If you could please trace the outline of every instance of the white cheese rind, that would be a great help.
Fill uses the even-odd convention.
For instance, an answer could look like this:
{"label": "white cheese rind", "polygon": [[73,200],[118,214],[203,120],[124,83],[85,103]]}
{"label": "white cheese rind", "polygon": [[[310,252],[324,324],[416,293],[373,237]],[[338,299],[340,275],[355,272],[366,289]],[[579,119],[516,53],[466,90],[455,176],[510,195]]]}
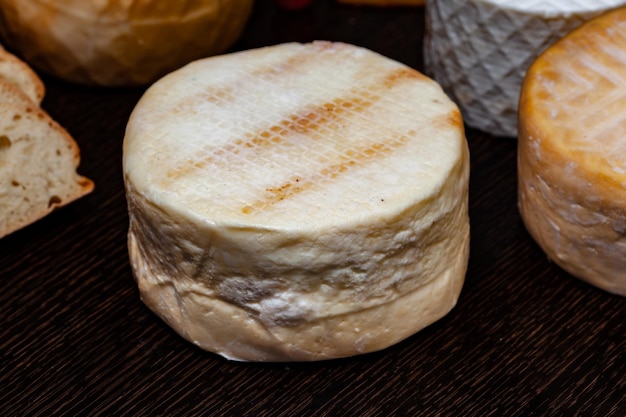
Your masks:
{"label": "white cheese rind", "polygon": [[130,218],[129,253],[143,301],[187,340],[230,359],[256,361],[320,360],[381,350],[441,318],[456,304],[467,267],[469,230],[467,204],[469,161],[459,110],[433,81],[400,64],[366,50],[348,45],[321,42],[306,45],[287,44],[199,61],[169,75],[151,87],[138,104],[129,121],[124,144],[124,167]]}
{"label": "white cheese rind", "polygon": [[551,259],[571,274],[611,293],[626,295],[626,19],[626,8],[621,8],[591,20],[549,48],[531,67],[523,84],[520,103],[520,126],[518,162],[520,211],[529,232]]}
{"label": "white cheese rind", "polygon": [[551,44],[590,18],[626,3],[624,0],[532,1],[497,0],[431,0],[426,5],[427,27],[424,49],[425,72],[436,80],[460,107],[466,124],[497,136],[517,137],[517,115],[520,87],[526,70],[536,57]]}

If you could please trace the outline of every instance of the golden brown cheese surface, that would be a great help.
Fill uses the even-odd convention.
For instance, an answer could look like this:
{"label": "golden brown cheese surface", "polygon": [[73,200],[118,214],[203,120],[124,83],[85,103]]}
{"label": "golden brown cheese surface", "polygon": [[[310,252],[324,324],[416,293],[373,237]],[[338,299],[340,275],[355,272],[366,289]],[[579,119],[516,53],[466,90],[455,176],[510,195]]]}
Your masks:
{"label": "golden brown cheese surface", "polygon": [[[319,42],[308,46],[289,44],[260,51],[248,51],[190,65],[165,78],[148,91],[131,118],[125,149],[136,157],[126,165],[139,192],[147,190],[193,210],[200,216],[223,219],[241,224],[264,224],[269,227],[283,227],[289,224],[323,224],[370,214],[374,212],[401,211],[414,201],[427,198],[441,186],[442,176],[433,175],[433,169],[449,172],[458,161],[464,142],[459,134],[463,128],[459,111],[442,94],[439,85],[412,69],[359,48]],[[319,70],[323,65],[337,67],[332,77]]]}
{"label": "golden brown cheese surface", "polygon": [[519,119],[519,184],[520,210],[529,231],[550,258],[573,275],[612,293],[626,295],[626,8],[621,8],[591,20],[549,48],[530,68],[522,88]]}
{"label": "golden brown cheese surface", "polygon": [[599,186],[614,187],[622,192],[611,196],[626,204],[626,197],[623,191],[626,185],[626,7],[589,22],[582,30],[575,31],[544,53],[528,71],[527,82],[521,99],[522,117],[526,120],[529,139],[538,147],[561,157],[576,165],[579,172],[585,172],[589,179]]}

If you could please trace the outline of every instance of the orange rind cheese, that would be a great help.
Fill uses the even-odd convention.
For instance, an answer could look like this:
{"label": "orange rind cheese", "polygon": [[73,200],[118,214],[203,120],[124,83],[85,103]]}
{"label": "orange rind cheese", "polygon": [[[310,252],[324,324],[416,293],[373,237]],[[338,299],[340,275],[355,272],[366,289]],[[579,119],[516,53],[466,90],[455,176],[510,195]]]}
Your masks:
{"label": "orange rind cheese", "polygon": [[552,260],[572,274],[609,292],[626,295],[626,8],[621,8],[591,20],[552,46],[536,60],[529,70],[522,88],[519,119],[519,187],[520,209],[529,231]]}

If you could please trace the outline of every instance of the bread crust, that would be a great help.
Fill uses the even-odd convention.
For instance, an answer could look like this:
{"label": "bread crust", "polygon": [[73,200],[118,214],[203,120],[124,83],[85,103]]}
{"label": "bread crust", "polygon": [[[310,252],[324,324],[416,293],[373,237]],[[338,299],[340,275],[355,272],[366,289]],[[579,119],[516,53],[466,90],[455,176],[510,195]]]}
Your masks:
{"label": "bread crust", "polygon": [[7,103],[14,103],[20,106],[31,106],[36,103],[34,103],[31,97],[30,97],[17,85],[1,77],[0,78],[0,102]]}
{"label": "bread crust", "polygon": [[45,94],[45,87],[41,79],[29,65],[13,54],[9,52],[0,45],[0,78],[5,81],[21,90],[26,96],[36,104],[40,104]]}

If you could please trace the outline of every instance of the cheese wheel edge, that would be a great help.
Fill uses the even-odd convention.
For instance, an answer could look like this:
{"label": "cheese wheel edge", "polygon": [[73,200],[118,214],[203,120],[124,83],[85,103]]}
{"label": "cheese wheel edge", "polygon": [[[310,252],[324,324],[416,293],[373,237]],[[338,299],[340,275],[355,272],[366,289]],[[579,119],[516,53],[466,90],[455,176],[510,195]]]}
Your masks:
{"label": "cheese wheel edge", "polygon": [[[530,68],[525,78],[520,99],[518,158],[519,207],[525,224],[530,233],[551,259],[571,274],[589,283],[612,293],[626,295],[626,278],[624,274],[626,254],[626,199],[624,175],[599,163],[595,153],[579,152],[580,140],[595,130],[594,125],[580,126],[580,120],[572,120],[575,126],[572,132],[561,124],[567,123],[566,104],[549,109],[551,89],[544,86],[559,83],[564,86],[556,61],[572,66],[563,54],[570,53],[585,56],[585,51],[577,46],[577,41],[586,39],[589,31],[605,31],[614,17],[625,14],[622,8],[602,15],[584,24],[543,53]],[[598,141],[598,155],[602,155],[604,145]],[[586,88],[581,84],[579,90],[583,96]],[[560,99],[566,103],[572,99]]]}

